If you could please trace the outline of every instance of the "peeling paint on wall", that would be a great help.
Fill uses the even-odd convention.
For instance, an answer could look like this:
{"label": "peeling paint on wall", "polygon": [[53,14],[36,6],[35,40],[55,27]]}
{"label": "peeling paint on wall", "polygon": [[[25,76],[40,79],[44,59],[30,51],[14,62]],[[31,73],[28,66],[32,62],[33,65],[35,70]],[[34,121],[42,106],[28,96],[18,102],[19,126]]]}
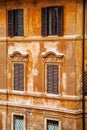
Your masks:
{"label": "peeling paint on wall", "polygon": [[62,79],[63,88],[66,89],[66,74],[64,73],[63,72]]}
{"label": "peeling paint on wall", "polygon": [[22,54],[27,54],[27,47],[23,44],[15,43],[15,45],[13,46],[9,46],[8,51],[8,55],[11,55],[15,52],[20,52]]}
{"label": "peeling paint on wall", "polygon": [[67,46],[66,53],[66,57],[69,61],[71,59],[73,54],[73,50],[72,43],[68,43]]}
{"label": "peeling paint on wall", "polygon": [[46,48],[46,51],[51,51],[58,50],[57,48],[57,44],[58,46],[59,42],[44,42],[44,48]]}
{"label": "peeling paint on wall", "polygon": [[34,68],[36,63],[38,62],[38,58],[40,51],[40,47],[39,42],[31,42],[30,44],[26,44],[28,45],[26,46],[29,51],[31,52],[33,61],[33,68]]}
{"label": "peeling paint on wall", "polygon": [[[33,91],[33,77],[38,75],[38,71],[36,67],[37,61],[38,63],[38,58],[40,51],[40,47],[39,42],[30,42],[32,43],[23,44],[15,43],[14,46],[9,46],[8,51],[8,55],[12,55],[14,52],[18,52],[24,55],[24,54],[28,54],[28,52],[31,52],[32,60],[33,61],[32,64],[33,62],[32,70],[28,77],[29,81],[28,79],[28,85],[27,83],[28,87],[32,87],[28,89],[32,91]],[[12,75],[8,74],[8,78],[10,78],[10,76]],[[30,70],[30,66],[28,66],[28,70]]]}

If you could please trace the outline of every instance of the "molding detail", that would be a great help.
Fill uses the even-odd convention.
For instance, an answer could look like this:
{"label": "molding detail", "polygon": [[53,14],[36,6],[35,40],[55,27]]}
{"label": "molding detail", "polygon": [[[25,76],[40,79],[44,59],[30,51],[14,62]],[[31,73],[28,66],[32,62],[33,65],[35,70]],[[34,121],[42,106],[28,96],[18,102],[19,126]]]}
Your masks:
{"label": "molding detail", "polygon": [[22,55],[22,54],[18,52],[15,52],[11,55],[10,55],[13,62],[17,62],[18,60],[18,62],[22,61],[23,62],[27,61],[27,56],[29,55]]}
{"label": "molding detail", "polygon": [[43,58],[44,62],[62,62],[62,57],[63,59],[64,54],[57,51],[45,51],[47,52],[42,52],[42,54],[41,54]]}

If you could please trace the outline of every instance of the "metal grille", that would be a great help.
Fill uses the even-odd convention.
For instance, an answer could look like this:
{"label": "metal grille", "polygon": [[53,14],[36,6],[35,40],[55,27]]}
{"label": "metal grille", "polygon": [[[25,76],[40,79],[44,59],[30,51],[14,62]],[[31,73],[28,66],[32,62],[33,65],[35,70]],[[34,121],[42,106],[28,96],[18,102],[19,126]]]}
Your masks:
{"label": "metal grille", "polygon": [[84,72],[84,94],[87,95],[87,72]]}
{"label": "metal grille", "polygon": [[58,121],[51,120],[47,120],[47,130],[59,130],[58,123]]}
{"label": "metal grille", "polygon": [[13,121],[13,130],[24,130],[24,117],[23,116],[15,115],[14,114]]}

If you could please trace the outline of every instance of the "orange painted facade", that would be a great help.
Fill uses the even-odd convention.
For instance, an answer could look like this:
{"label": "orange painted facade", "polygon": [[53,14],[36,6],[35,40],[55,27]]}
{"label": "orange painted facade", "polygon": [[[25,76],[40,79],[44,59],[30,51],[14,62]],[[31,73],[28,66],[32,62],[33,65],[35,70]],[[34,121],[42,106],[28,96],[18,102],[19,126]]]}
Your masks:
{"label": "orange painted facade", "polygon": [[[83,28],[83,0],[53,0],[55,1],[49,0],[43,0],[45,1],[37,0],[36,1],[30,0],[7,0],[7,2],[0,2],[0,130],[13,130],[13,114],[20,115],[24,115],[24,130],[47,130],[47,119],[58,121],[59,125],[59,130],[82,130],[82,123],[83,119],[82,110],[82,60]],[[64,6],[64,23],[63,36],[56,36],[58,35],[50,36],[45,37],[41,36],[41,30],[42,26],[41,19],[41,9],[44,7],[51,7],[54,6]],[[8,37],[8,10],[14,10],[17,9],[23,9],[24,27],[24,36],[18,36]],[[48,64],[55,64],[59,66],[59,77],[58,94],[48,94],[47,91],[47,68],[46,70]],[[24,91],[15,91],[13,85],[14,87],[14,69],[13,67],[14,63],[23,63],[24,67]],[[86,14],[85,46],[85,70],[86,72],[87,56],[87,39],[87,14]],[[87,105],[85,101],[85,106],[87,110]],[[86,121],[87,123],[87,118]]]}

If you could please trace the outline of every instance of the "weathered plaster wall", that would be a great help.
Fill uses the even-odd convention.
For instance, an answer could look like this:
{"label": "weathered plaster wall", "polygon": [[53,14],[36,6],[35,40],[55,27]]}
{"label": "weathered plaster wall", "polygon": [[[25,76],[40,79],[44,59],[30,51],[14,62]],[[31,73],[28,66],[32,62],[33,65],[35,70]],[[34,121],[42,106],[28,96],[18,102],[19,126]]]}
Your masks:
{"label": "weathered plaster wall", "polygon": [[[30,130],[45,130],[46,125],[45,124],[45,118],[50,118],[62,121],[61,122],[61,130],[82,130],[82,120],[81,116],[82,112],[81,108],[82,108],[81,100],[82,86],[82,80],[81,82],[82,76],[82,0],[79,2],[67,0],[66,1],[62,0],[56,0],[52,1],[48,0],[40,1],[42,0],[37,0],[36,4],[29,0],[22,0],[18,1],[11,1],[7,2],[7,8],[5,3],[0,3],[0,60],[0,68],[2,68],[0,71],[1,76],[0,81],[0,104],[4,104],[2,106],[0,105],[1,114],[0,119],[1,121],[0,126],[0,130],[11,130],[12,124],[12,113],[24,114],[26,117],[26,122],[25,127]],[[48,6],[55,6],[58,5],[64,5],[64,36],[62,37],[55,36],[41,37],[41,8]],[[46,90],[45,81],[45,64],[43,58],[42,53],[49,51],[49,50],[60,54],[63,53],[63,58],[61,63],[60,86],[60,93],[54,96],[52,95],[48,95],[45,90]],[[24,92],[15,92],[12,88],[12,64],[10,55],[16,51],[18,52],[22,52],[22,54],[28,54],[27,67],[26,72],[27,74],[26,79],[26,88]],[[24,8],[24,37],[4,37],[9,35],[7,33],[6,10],[13,9]],[[7,116],[6,120],[3,124],[6,114]],[[85,58],[87,61],[87,57],[85,54]],[[86,55],[86,50],[85,53]]]}

